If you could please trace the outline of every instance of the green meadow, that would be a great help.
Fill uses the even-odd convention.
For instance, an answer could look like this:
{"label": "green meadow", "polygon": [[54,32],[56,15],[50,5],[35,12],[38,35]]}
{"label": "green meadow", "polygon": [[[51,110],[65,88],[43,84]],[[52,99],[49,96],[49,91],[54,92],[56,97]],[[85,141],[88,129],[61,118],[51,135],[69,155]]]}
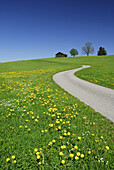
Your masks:
{"label": "green meadow", "polygon": [[21,61],[4,63],[0,63],[0,106],[1,110],[0,121],[0,166],[1,170],[13,170],[17,169],[28,170],[52,170],[56,169],[58,170],[62,169],[77,170],[83,169],[88,170],[106,170],[114,169],[113,156],[114,147],[113,143],[114,137],[114,128],[113,123],[94,110],[66,92],[55,83],[52,78],[55,73],[66,70],[81,67],[81,65],[91,65],[91,67],[80,71],[76,73],[76,76],[88,81],[110,88],[114,89],[114,55],[110,56],[74,57],[62,58],[55,58]]}

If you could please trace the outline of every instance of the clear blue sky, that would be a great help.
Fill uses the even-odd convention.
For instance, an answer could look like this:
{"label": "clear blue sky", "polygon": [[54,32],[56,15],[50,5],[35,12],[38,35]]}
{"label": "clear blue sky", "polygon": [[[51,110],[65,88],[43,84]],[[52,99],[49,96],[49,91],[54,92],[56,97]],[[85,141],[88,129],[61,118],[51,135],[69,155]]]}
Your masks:
{"label": "clear blue sky", "polygon": [[97,55],[97,52],[100,46],[105,47],[109,55],[114,54],[114,0],[52,0],[0,0],[0,62],[14,60],[28,59],[45,58],[55,57],[55,53],[60,51],[66,53],[70,56],[69,52],[71,48],[76,48],[79,52],[79,56],[82,55],[82,46],[84,46],[86,42],[91,42],[95,50],[95,55]]}

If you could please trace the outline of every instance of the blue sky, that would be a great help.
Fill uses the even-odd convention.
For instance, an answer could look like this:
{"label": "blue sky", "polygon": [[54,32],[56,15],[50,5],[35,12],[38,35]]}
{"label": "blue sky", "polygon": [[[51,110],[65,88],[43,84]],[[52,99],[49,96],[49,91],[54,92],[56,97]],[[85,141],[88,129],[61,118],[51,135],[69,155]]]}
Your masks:
{"label": "blue sky", "polygon": [[79,0],[0,0],[0,62],[7,61],[11,61],[28,59],[45,58],[55,57],[55,53],[60,51],[66,53],[70,56],[70,52],[71,48],[75,48],[79,51],[79,56],[82,55],[82,46],[84,46],[86,42],[91,42],[95,50],[95,55],[97,55],[97,52],[100,46],[104,46],[109,56],[114,53],[114,0]]}

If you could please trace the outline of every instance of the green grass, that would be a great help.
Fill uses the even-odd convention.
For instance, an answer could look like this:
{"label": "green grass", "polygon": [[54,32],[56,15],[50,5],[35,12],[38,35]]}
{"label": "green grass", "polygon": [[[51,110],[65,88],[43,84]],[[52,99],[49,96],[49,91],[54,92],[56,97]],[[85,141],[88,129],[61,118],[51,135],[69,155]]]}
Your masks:
{"label": "green grass", "polygon": [[[109,74],[113,72],[112,68],[107,65],[112,65],[113,56],[109,56],[105,57],[97,57],[59,58],[36,60],[5,63],[0,64],[0,72],[1,70],[0,79],[1,79],[0,84],[1,89],[0,100],[1,111],[0,122],[1,139],[0,140],[1,144],[0,151],[1,156],[0,163],[1,169],[29,169],[33,170],[38,169],[50,170],[54,169],[93,169],[114,169],[113,158],[113,123],[69,94],[59,87],[56,83],[52,81],[52,77],[56,72],[79,67],[83,64],[92,65],[92,68],[87,69],[86,74],[84,71],[83,75],[94,73],[93,69],[98,68],[100,64],[103,66],[98,69],[102,70],[101,75],[106,71],[105,68],[106,64]],[[95,72],[94,76],[101,82],[100,78]],[[106,82],[105,86],[112,87],[112,79],[110,85]],[[108,79],[105,76],[104,79]],[[91,78],[87,79],[91,81]]]}
{"label": "green grass", "polygon": [[82,79],[89,81],[93,83],[97,84],[110,88],[114,89],[114,56],[110,56],[105,59],[104,58],[103,56],[97,58],[101,61],[98,62],[98,61],[94,63],[91,63],[91,66],[93,66],[89,69],[82,70],[79,72],[75,73],[75,75]]}
{"label": "green grass", "polygon": [[83,70],[80,70],[82,71],[76,73],[75,75],[81,78],[94,83],[97,84],[114,89],[114,55],[110,56],[102,56],[82,57],[78,57],[60,58],[54,58],[35,60],[21,61],[5,63],[0,63],[0,72],[4,72],[20,71],[29,71],[41,69],[45,69],[52,68],[57,69],[57,71],[58,71],[75,68],[85,64],[86,65],[91,65],[91,68]]}

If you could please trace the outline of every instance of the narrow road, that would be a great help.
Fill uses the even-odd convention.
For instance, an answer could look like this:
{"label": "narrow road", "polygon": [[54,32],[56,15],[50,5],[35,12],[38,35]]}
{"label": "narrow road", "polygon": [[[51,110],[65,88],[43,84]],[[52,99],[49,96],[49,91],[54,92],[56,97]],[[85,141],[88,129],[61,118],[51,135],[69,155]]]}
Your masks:
{"label": "narrow road", "polygon": [[79,68],[62,72],[58,73],[53,76],[53,80],[61,87],[66,91],[70,93],[72,95],[84,102],[86,104],[93,108],[93,109],[97,111],[109,119],[114,122],[114,90],[112,89],[97,85],[86,81],[78,78],[74,75],[74,73],[82,69],[89,68],[90,66],[83,65],[81,68]]}

